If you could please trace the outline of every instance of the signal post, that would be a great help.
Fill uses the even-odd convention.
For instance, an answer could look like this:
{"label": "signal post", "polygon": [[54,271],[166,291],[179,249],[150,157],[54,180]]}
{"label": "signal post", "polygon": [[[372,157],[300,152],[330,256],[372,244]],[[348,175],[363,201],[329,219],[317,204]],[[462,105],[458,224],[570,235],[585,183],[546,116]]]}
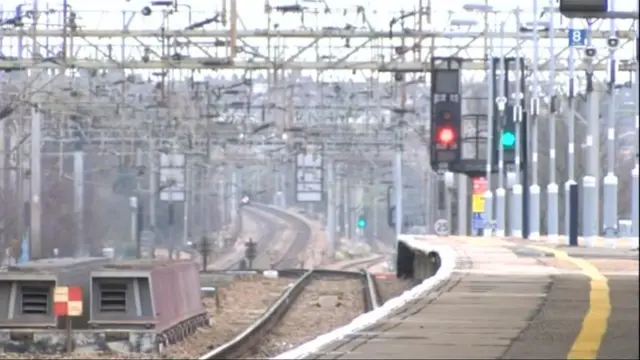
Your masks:
{"label": "signal post", "polygon": [[[493,104],[487,113],[462,114],[461,70],[464,59],[433,57],[431,61],[432,74],[431,79],[431,143],[430,152],[432,169],[442,175],[441,179],[452,178],[443,175],[447,173],[463,174],[471,178],[473,187],[471,214],[471,219],[461,218],[457,221],[470,221],[475,233],[482,229],[495,226],[497,235],[504,235],[506,224],[506,204],[505,171],[515,175],[515,182],[510,204],[516,215],[509,219],[521,234],[521,221],[526,221],[528,194],[522,192],[522,187],[527,188],[527,133],[526,114],[523,110],[524,102],[524,73],[525,67],[523,58],[492,58],[489,84],[490,90],[490,98]],[[499,180],[496,195],[496,221],[492,218],[493,210],[491,201],[484,202],[489,183],[487,174],[497,173]],[[445,219],[449,218],[451,196],[440,181],[440,193],[444,194],[444,199],[439,199],[438,209]],[[522,178],[524,187],[519,182],[519,171],[524,171]],[[521,220],[519,211],[514,209],[524,208]],[[466,182],[456,186],[468,186]]]}
{"label": "signal post", "polygon": [[461,83],[461,73],[463,59],[452,57],[431,57],[431,102],[430,151],[431,167],[439,174],[438,193],[444,196],[438,196],[437,205],[439,217],[443,219],[451,219],[451,195],[449,191],[453,184],[447,184],[448,177],[444,175],[449,172],[458,172],[461,158],[460,136],[461,132],[461,102],[462,98]]}
{"label": "signal post", "polygon": [[[526,113],[523,111],[525,98],[525,63],[523,58],[507,57],[497,57],[492,59],[491,81],[492,93],[496,95],[493,102],[493,110],[491,118],[492,139],[491,144],[493,153],[492,158],[492,172],[498,174],[498,186],[495,193],[496,235],[501,236],[507,235],[507,218],[506,203],[509,190],[509,199],[510,211],[509,223],[512,235],[517,237],[528,236],[528,230],[523,232],[523,224],[527,225],[529,205],[529,191],[523,192],[523,188],[528,189],[528,174],[526,165],[528,161]],[[522,178],[523,184],[520,184],[520,171],[523,171]],[[505,185],[505,176],[508,181]]]}

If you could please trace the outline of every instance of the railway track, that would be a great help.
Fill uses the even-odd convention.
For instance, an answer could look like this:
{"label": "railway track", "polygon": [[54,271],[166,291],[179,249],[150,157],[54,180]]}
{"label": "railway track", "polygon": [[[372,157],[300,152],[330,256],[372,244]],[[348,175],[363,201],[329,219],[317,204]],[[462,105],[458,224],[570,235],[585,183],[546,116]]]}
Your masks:
{"label": "railway track", "polygon": [[[417,285],[417,282],[407,279],[397,279],[394,274],[383,274],[380,276],[376,276],[375,274],[371,274],[371,278],[376,283],[377,298],[379,302],[379,305],[383,305],[388,300],[398,296]],[[373,254],[373,255],[360,259],[356,259],[344,262],[338,265],[339,269],[343,270],[366,269],[370,269],[385,261],[387,255],[381,254]]]}
{"label": "railway track", "polygon": [[[286,241],[283,229],[278,225],[266,218],[258,211],[249,207],[244,207],[243,212],[244,221],[248,218],[253,218],[259,225],[261,236],[252,240],[256,242],[256,257],[253,262],[253,268],[269,269],[270,259],[271,261],[268,250],[268,245],[273,242],[279,242]],[[242,267],[241,263],[244,259],[244,249],[238,255],[234,262],[225,269],[236,270]]]}
{"label": "railway track", "polygon": [[[252,217],[260,222],[262,236],[256,240],[257,255],[254,261],[253,268],[266,270],[273,268],[279,269],[277,276],[272,277],[262,276],[258,270],[251,276],[245,271],[237,271],[241,260],[237,257],[225,270],[209,271],[208,274],[233,277],[232,281],[226,286],[218,287],[219,295],[218,300],[210,298],[204,300],[213,322],[211,327],[202,329],[199,333],[180,343],[170,346],[162,356],[176,358],[196,358],[204,353],[228,343],[251,327],[265,315],[274,304],[288,292],[292,285],[307,273],[303,270],[295,269],[299,254],[304,252],[311,237],[311,230],[307,224],[299,219],[284,212],[269,207],[252,204],[243,209],[244,215]],[[278,244],[281,252],[274,258],[268,250]],[[284,221],[286,225],[273,221],[272,217]]]}
{"label": "railway track", "polygon": [[[270,248],[273,248],[273,242],[269,241],[269,237],[260,239],[257,245],[257,255],[255,264],[260,266],[255,267],[266,269],[270,268],[279,269],[296,268],[299,264],[299,256],[304,255],[307,245],[311,239],[312,231],[309,225],[297,217],[269,206],[260,204],[253,203],[249,208],[249,211],[256,210],[278,218],[290,225],[284,229],[284,238],[277,240],[286,242],[286,246],[277,253],[269,253]],[[277,234],[272,233],[277,232],[277,228],[274,230],[272,225],[271,229],[273,232],[269,234],[274,240]],[[291,238],[285,235],[293,235]],[[259,215],[254,212],[254,215]]]}
{"label": "railway track", "polygon": [[[253,218],[261,225],[261,237],[252,239],[256,242],[257,253],[252,267],[256,269],[285,268],[296,268],[298,257],[303,252],[311,238],[311,229],[305,222],[280,210],[264,205],[253,203],[244,207],[242,212],[243,222],[248,218]],[[244,257],[244,249],[225,255],[214,264],[209,270],[217,271],[222,270],[239,270]],[[283,226],[278,223],[285,222],[288,226]],[[276,218],[280,221],[274,222],[271,218]],[[279,249],[275,252],[271,250]]]}
{"label": "railway track", "polygon": [[[380,288],[380,282],[366,270],[352,271],[356,269],[366,269],[373,264],[382,261],[382,255],[353,262],[339,270],[311,270],[295,269],[298,262],[297,254],[303,253],[311,236],[311,229],[297,217],[258,205],[259,212],[266,212],[287,222],[288,226],[276,225],[265,220],[263,236],[258,243],[258,258],[256,264],[266,269],[273,259],[267,255],[268,250],[276,239],[286,242],[273,265],[279,269],[276,276],[251,275],[241,272],[225,270],[218,273],[234,278],[229,284],[219,289],[218,297],[210,297],[203,300],[212,321],[212,326],[199,329],[184,340],[167,346],[161,354],[145,354],[113,351],[105,352],[75,352],[71,354],[0,354],[0,358],[78,358],[144,358],[209,359],[232,358],[262,358],[276,355],[313,338],[348,323],[363,313],[378,307],[385,299],[385,290]],[[278,239],[278,236],[286,237],[282,230],[291,232],[290,239]]]}
{"label": "railway track", "polygon": [[[257,254],[253,264],[253,268],[266,270],[272,268],[281,269],[276,277],[261,276],[257,270],[253,276],[236,270],[244,254],[240,253],[224,270],[207,272],[213,275],[218,274],[234,278],[227,286],[218,287],[219,298],[205,298],[205,304],[213,322],[211,327],[202,329],[196,334],[181,342],[168,347],[162,356],[176,358],[196,358],[211,349],[224,345],[250,327],[263,316],[270,307],[287,292],[291,285],[305,274],[305,270],[286,270],[286,268],[296,268],[298,254],[303,252],[311,237],[311,229],[301,220],[284,212],[269,207],[253,204],[243,209],[243,216],[250,216],[257,220],[260,224],[262,234],[259,239],[255,239]],[[281,251],[274,259],[269,250],[277,244]],[[286,225],[272,219],[284,221]]]}
{"label": "railway track", "polygon": [[[231,271],[227,271],[225,276],[234,278],[226,286],[220,287],[217,297],[207,297],[202,300],[212,321],[212,326],[201,328],[184,340],[166,345],[161,354],[150,354],[132,353],[125,349],[111,349],[105,352],[100,351],[77,349],[72,354],[28,353],[0,353],[0,359],[7,358],[15,359],[38,358],[48,359],[55,358],[122,358],[175,358],[193,359],[212,349],[228,342],[259,319],[266,311],[273,304],[299,279],[306,273],[302,270],[289,271],[285,270],[279,273],[277,277],[270,277],[259,275],[238,275]],[[260,217],[260,213],[267,213],[271,216],[285,221],[287,225],[264,219],[262,235],[258,242],[258,256],[256,265],[267,270],[273,259],[268,255],[268,249],[276,242],[283,242],[282,251],[274,262],[277,268],[294,268],[298,261],[297,253],[302,253],[311,237],[311,229],[300,219],[265,206],[261,207],[251,205],[252,216]]]}
{"label": "railway track", "polygon": [[372,254],[372,255],[364,257],[341,262],[337,263],[332,267],[342,270],[348,270],[364,268],[367,269],[384,261],[386,255],[380,254]]}
{"label": "railway track", "polygon": [[379,306],[378,293],[374,279],[367,271],[355,272],[351,271],[314,269],[310,270],[286,270],[285,274],[292,276],[299,275],[298,280],[288,287],[276,301],[265,311],[263,315],[232,340],[200,356],[199,359],[261,358],[273,356],[335,328],[345,325],[363,313]]}

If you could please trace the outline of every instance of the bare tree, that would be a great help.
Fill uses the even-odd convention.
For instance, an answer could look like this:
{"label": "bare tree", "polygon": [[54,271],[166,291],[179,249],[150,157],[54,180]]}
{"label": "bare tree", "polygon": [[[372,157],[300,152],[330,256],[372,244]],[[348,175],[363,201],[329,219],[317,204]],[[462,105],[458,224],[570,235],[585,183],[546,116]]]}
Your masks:
{"label": "bare tree", "polygon": [[73,201],[73,189],[68,180],[55,171],[50,161],[50,160],[43,164],[42,209],[42,217],[41,221],[42,231],[42,251],[44,256],[51,256],[54,248],[58,249],[61,255],[70,256],[74,254],[75,244],[75,229]]}
{"label": "bare tree", "polygon": [[[12,240],[17,238],[16,235],[17,231],[16,227],[19,214],[13,210],[17,208],[17,204],[9,194],[11,193],[10,189],[4,189],[3,193],[0,193],[0,203],[2,204],[0,207],[0,264],[4,263],[6,253],[10,246],[12,246]],[[12,249],[14,253],[16,249]]]}
{"label": "bare tree", "polygon": [[[58,249],[61,255],[74,255],[77,247],[77,229],[83,229],[82,237],[85,242],[84,246],[91,252],[96,253],[110,238],[117,239],[128,235],[129,222],[127,197],[114,193],[113,186],[118,175],[118,167],[112,156],[102,156],[91,149],[85,152],[85,167],[83,193],[84,211],[82,215],[83,226],[78,227],[79,216],[75,213],[74,202],[75,191],[73,181],[73,157],[66,154],[63,158],[57,157],[45,159],[42,166],[42,204],[43,208],[42,225],[42,232],[43,254],[48,255],[52,254],[54,248]],[[62,160],[63,164],[58,163]]]}

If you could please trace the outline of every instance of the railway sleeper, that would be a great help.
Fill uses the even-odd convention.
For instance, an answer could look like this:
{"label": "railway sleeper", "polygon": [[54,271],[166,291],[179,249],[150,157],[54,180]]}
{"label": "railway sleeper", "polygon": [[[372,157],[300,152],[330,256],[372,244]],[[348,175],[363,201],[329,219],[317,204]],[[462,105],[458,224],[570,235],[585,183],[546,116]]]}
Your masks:
{"label": "railway sleeper", "polygon": [[210,326],[210,319],[207,314],[202,314],[189,319],[188,319],[157,335],[156,340],[155,352],[162,353],[167,346],[181,342],[197,331],[198,328]]}

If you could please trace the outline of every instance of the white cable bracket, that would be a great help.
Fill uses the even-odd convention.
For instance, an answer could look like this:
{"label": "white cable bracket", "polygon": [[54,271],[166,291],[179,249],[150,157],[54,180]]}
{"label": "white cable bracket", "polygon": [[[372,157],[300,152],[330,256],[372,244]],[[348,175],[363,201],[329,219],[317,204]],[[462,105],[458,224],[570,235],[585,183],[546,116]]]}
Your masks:
{"label": "white cable bracket", "polygon": [[531,108],[530,111],[532,116],[538,116],[540,112],[540,99],[536,97],[535,97],[531,99],[531,105],[530,103]]}

